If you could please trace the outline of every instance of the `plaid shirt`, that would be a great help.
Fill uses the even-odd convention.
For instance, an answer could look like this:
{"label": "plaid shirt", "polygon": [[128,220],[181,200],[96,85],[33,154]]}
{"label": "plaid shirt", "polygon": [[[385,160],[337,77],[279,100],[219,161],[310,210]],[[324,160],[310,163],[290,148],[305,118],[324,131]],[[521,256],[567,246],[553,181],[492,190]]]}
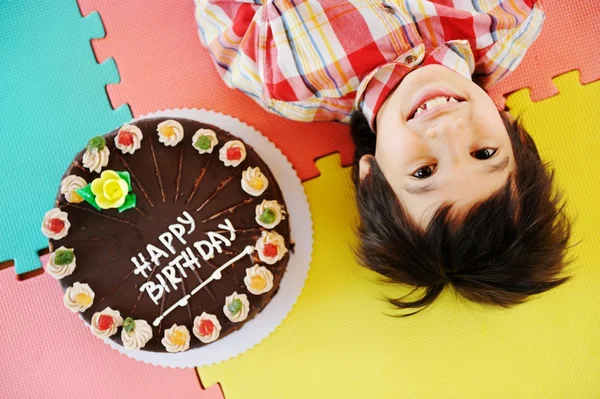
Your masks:
{"label": "plaid shirt", "polygon": [[540,4],[535,0],[391,0],[386,2],[370,0],[266,0],[196,0],[196,16],[201,39],[210,52],[227,86],[242,90],[269,111],[299,121],[348,121],[353,109],[362,109],[374,128],[375,114],[408,72],[423,65],[440,64],[452,69],[486,88],[495,83],[516,68],[528,48],[539,34],[545,16]]}

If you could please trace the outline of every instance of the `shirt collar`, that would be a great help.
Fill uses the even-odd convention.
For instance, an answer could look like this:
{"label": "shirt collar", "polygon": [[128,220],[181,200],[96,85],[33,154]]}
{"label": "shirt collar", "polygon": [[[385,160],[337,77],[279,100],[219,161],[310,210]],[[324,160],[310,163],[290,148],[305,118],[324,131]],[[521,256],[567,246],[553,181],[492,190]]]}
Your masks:
{"label": "shirt collar", "polygon": [[362,80],[358,88],[355,103],[355,109],[362,111],[369,122],[371,128],[375,133],[375,120],[377,113],[387,98],[396,88],[408,73],[420,67],[433,64],[442,65],[451,69],[465,77],[471,79],[475,66],[473,53],[467,40],[453,40],[445,43],[427,54],[424,43],[416,46],[393,61],[383,65],[374,70]]}

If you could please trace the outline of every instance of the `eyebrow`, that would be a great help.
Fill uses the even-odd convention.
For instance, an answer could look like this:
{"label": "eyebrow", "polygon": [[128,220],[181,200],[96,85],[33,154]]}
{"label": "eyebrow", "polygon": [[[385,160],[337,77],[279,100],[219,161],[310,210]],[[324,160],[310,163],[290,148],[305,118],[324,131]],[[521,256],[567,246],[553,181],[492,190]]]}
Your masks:
{"label": "eyebrow", "polygon": [[[425,185],[412,185],[408,184],[403,186],[404,190],[411,194],[417,195],[433,191],[438,187],[432,182]],[[501,172],[506,169],[508,165],[510,160],[508,156],[507,156],[497,163],[487,166],[485,170],[488,173],[496,173]]]}

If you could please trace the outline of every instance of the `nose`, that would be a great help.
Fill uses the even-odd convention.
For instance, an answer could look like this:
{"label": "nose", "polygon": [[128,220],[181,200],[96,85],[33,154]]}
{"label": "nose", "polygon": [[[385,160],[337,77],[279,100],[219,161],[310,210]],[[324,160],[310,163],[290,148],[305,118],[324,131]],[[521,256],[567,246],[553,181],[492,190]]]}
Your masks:
{"label": "nose", "polygon": [[469,144],[471,140],[471,133],[464,119],[459,117],[454,117],[450,118],[444,118],[428,128],[425,133],[425,138],[433,148],[438,155],[438,157],[442,157],[446,158],[453,163],[458,163],[469,154]]}

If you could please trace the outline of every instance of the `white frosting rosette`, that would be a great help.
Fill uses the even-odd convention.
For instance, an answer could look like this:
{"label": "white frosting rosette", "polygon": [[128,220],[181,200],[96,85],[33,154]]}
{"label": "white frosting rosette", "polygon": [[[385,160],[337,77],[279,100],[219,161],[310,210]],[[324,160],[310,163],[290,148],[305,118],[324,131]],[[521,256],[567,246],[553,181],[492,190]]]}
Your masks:
{"label": "white frosting rosette", "polygon": [[173,353],[185,351],[189,349],[190,339],[190,334],[186,326],[178,326],[177,324],[173,324],[171,328],[167,329],[161,342],[166,348],[167,352]]}
{"label": "white frosting rosette", "polygon": [[130,318],[126,318],[123,324],[123,328],[121,333],[121,337],[124,347],[131,350],[138,350],[144,347],[146,344],[153,336],[152,328],[149,323],[142,319],[134,320]]}
{"label": "white frosting rosette", "polygon": [[184,135],[184,130],[182,125],[178,122],[174,120],[169,119],[162,122],[157,126],[157,130],[159,137],[159,141],[166,146],[174,146],[178,144],[183,139]]}
{"label": "white frosting rosette", "polygon": [[193,333],[201,342],[206,343],[210,343],[218,339],[220,334],[221,329],[221,325],[216,316],[205,312],[203,312],[200,316],[196,316],[194,320],[193,327]]}
{"label": "white frosting rosette", "polygon": [[242,174],[241,186],[245,192],[253,196],[260,196],[267,189],[268,185],[268,180],[261,171],[259,167],[252,168],[248,166],[247,170],[243,171]]}
{"label": "white frosting rosette", "polygon": [[41,229],[45,236],[51,239],[58,240],[64,238],[68,233],[69,229],[71,225],[68,219],[68,214],[58,208],[53,208],[45,214],[42,224]]}
{"label": "white frosting rosette", "polygon": [[120,129],[118,133],[114,138],[115,146],[124,154],[134,154],[141,146],[141,142],[143,138],[143,135],[141,131],[137,126],[129,124],[124,124]]}
{"label": "white frosting rosette", "polygon": [[67,175],[61,182],[60,191],[64,196],[67,202],[72,203],[79,203],[83,202],[83,198],[78,194],[77,195],[76,190],[84,187],[88,184],[82,177],[75,175]]}
{"label": "white frosting rosette", "polygon": [[46,272],[56,279],[61,279],[72,274],[75,269],[76,265],[76,258],[73,249],[62,246],[50,254],[46,268]]}
{"label": "white frosting rosette", "polygon": [[278,225],[285,217],[285,211],[282,206],[275,200],[268,201],[264,199],[261,204],[256,206],[255,217],[256,222],[261,226],[268,229],[272,229]]}
{"label": "white frosting rosette", "polygon": [[249,310],[249,302],[245,294],[239,294],[235,291],[233,294],[227,297],[225,304],[223,308],[224,313],[230,321],[235,322],[242,322],[247,318]]}
{"label": "white frosting rosette", "polygon": [[92,172],[100,173],[103,167],[107,166],[109,160],[110,152],[108,148],[105,145],[100,151],[96,148],[91,149],[87,149],[82,158],[83,166],[88,169]]}
{"label": "white frosting rosette", "polygon": [[78,282],[74,282],[73,286],[67,288],[64,295],[63,300],[66,307],[73,312],[83,312],[89,308],[93,304],[93,300],[95,296],[95,294],[88,284]]}
{"label": "white frosting rosette", "polygon": [[122,325],[123,321],[119,311],[111,309],[109,306],[100,312],[96,312],[92,317],[91,322],[91,330],[94,335],[100,338],[106,338],[111,336],[117,333],[119,327]]}
{"label": "white frosting rosette", "polygon": [[[241,141],[237,140],[233,140],[226,142],[223,146],[219,151],[219,159],[223,162],[225,166],[231,166],[236,167],[244,161],[246,157],[246,152],[245,145]],[[228,155],[228,151],[236,148],[240,149],[239,150],[239,155],[240,153],[239,159],[230,159]]]}
{"label": "white frosting rosette", "polygon": [[267,264],[272,265],[283,258],[283,257],[288,251],[285,245],[285,240],[281,235],[274,231],[271,232],[263,231],[260,238],[257,240],[256,247],[260,260]]}
{"label": "white frosting rosette", "polygon": [[208,153],[210,154],[218,143],[218,139],[214,131],[207,129],[200,129],[192,136],[192,144],[195,149],[201,154]]}
{"label": "white frosting rosette", "polygon": [[267,292],[271,290],[273,286],[273,276],[271,272],[265,266],[254,265],[254,266],[246,269],[246,275],[244,279],[244,282],[249,292],[255,295],[259,295]]}

